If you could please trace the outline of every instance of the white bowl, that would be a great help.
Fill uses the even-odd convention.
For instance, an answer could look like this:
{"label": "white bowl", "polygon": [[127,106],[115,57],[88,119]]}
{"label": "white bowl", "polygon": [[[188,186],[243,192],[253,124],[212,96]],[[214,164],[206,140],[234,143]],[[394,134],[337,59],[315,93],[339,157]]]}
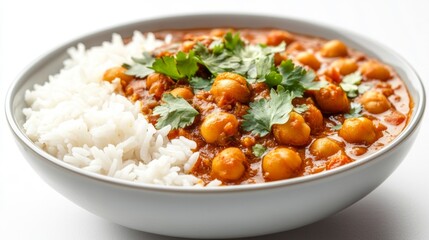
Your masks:
{"label": "white bowl", "polygon": [[[318,24],[286,18],[235,14],[211,14],[168,17],[142,21],[108,29],[74,40],[53,50],[38,60],[18,77],[9,90],[6,101],[6,115],[19,147],[28,162],[49,185],[78,205],[97,215],[127,227],[148,232],[171,236],[195,238],[225,238],[255,236],[293,229],[320,220],[345,208],[367,195],[386,179],[396,168],[404,158],[413,143],[424,111],[425,95],[421,81],[411,66],[393,51],[380,44],[354,33]],[[376,153],[341,167],[314,175],[261,184],[212,188],[168,187],[144,184],[138,184],[91,173],[72,166],[48,154],[34,144],[25,134],[22,126],[25,120],[22,110],[24,106],[24,92],[35,84],[45,82],[48,75],[58,73],[66,56],[66,49],[81,42],[89,47],[97,45],[110,38],[115,31],[123,36],[130,36],[134,30],[147,31],[188,28],[210,28],[212,27],[248,27],[255,28],[266,27],[281,28],[298,33],[331,39],[335,38],[344,41],[348,46],[366,53],[394,67],[400,76],[405,82],[414,101],[413,113],[407,127],[394,141]]]}

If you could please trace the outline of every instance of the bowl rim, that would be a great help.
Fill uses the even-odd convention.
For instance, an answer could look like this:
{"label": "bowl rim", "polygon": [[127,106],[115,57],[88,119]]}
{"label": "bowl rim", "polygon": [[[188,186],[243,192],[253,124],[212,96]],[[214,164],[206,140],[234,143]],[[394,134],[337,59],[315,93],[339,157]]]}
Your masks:
{"label": "bowl rim", "polygon": [[[114,26],[107,27],[100,30],[77,37],[58,46],[52,48],[40,57],[36,59],[21,71],[9,87],[6,95],[5,106],[5,111],[6,117],[9,127],[17,140],[22,143],[25,147],[46,160],[51,164],[61,167],[69,172],[107,184],[123,187],[135,189],[165,192],[202,193],[214,193],[221,192],[228,193],[248,191],[255,191],[292,186],[308,183],[327,178],[332,177],[370,163],[374,161],[380,156],[392,150],[406,140],[412,133],[416,131],[424,115],[426,100],[426,96],[423,82],[415,70],[405,59],[392,49],[380,43],[360,34],[339,27],[324,23],[317,23],[313,21],[294,17],[288,17],[276,15],[270,16],[262,14],[246,13],[233,13],[186,14],[168,15],[132,21]],[[116,29],[124,28],[131,25],[137,25],[142,23],[154,21],[183,19],[190,18],[223,18],[221,17],[268,19],[287,22],[293,22],[326,30],[338,30],[346,36],[355,36],[387,51],[393,56],[397,58],[402,64],[396,67],[403,69],[408,68],[412,76],[408,78],[414,85],[418,94],[419,102],[414,102],[414,107],[412,116],[405,128],[395,139],[386,146],[376,152],[351,163],[342,166],[337,168],[315,174],[277,181],[242,185],[216,186],[212,187],[208,186],[203,187],[195,186],[169,186],[135,182],[116,178],[91,172],[74,166],[63,161],[49,154],[37,146],[26,135],[19,127],[13,113],[13,102],[14,94],[19,90],[21,85],[28,80],[25,76],[26,73],[31,71],[40,61],[44,60],[50,55],[65,47],[71,47],[73,43],[98,34],[108,31],[112,33]]]}

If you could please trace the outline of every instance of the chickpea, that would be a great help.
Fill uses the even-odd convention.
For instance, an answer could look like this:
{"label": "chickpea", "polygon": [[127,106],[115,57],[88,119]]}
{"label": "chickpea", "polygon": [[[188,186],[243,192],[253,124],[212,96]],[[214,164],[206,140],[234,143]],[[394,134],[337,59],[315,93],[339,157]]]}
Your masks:
{"label": "chickpea", "polygon": [[346,58],[342,58],[340,59],[336,60],[329,66],[332,68],[337,69],[340,74],[344,76],[352,73],[358,70],[358,66],[355,60],[354,59]]}
{"label": "chickpea", "polygon": [[174,96],[177,97],[181,97],[187,100],[191,100],[194,96],[193,92],[188,88],[181,87],[173,89],[170,93]]}
{"label": "chickpea", "polygon": [[210,32],[210,36],[212,36],[219,37],[219,38],[224,36],[227,32],[233,32],[233,29],[217,28],[216,29],[212,29]]}
{"label": "chickpea", "polygon": [[309,140],[311,128],[305,123],[304,118],[299,114],[291,111],[289,118],[287,122],[283,124],[273,124],[273,133],[276,140],[279,144],[287,144],[297,146],[301,146],[306,144]]}
{"label": "chickpea", "polygon": [[314,70],[318,70],[319,69],[321,64],[319,60],[313,54],[309,52],[300,52],[296,57],[297,60],[301,63],[307,66],[308,66]]}
{"label": "chickpea", "polygon": [[149,90],[153,83],[161,81],[168,81],[169,79],[168,77],[162,74],[158,73],[151,73],[153,74],[149,74],[146,79],[146,88]]}
{"label": "chickpea", "polygon": [[133,76],[125,74],[125,73],[127,70],[126,68],[119,66],[121,67],[113,67],[107,70],[106,71],[103,76],[103,79],[106,81],[111,82],[117,78],[118,78],[121,80],[121,84],[123,80],[126,84],[130,82],[133,78]]}
{"label": "chickpea", "polygon": [[219,106],[230,103],[237,101],[243,103],[247,103],[250,99],[250,91],[247,85],[247,82],[245,78],[237,74],[233,73],[226,72],[224,73],[220,73],[216,78],[211,88],[210,92],[214,97]]}
{"label": "chickpea", "polygon": [[276,66],[280,65],[282,61],[286,61],[288,58],[287,53],[286,55],[283,51],[283,53],[275,53],[274,56],[274,63]]}
{"label": "chickpea", "polygon": [[309,109],[302,114],[305,121],[309,126],[311,130],[311,133],[315,133],[322,129],[323,129],[324,124],[323,120],[323,116],[320,110],[312,104],[307,104],[308,108]]}
{"label": "chickpea", "polygon": [[320,138],[314,141],[310,147],[310,151],[316,158],[321,159],[325,159],[331,156],[340,151],[341,151],[341,149],[337,142],[326,137],[322,138]]}
{"label": "chickpea", "polygon": [[326,85],[328,86],[323,87],[318,91],[315,92],[315,98],[317,103],[322,111],[328,113],[345,113],[349,111],[350,107],[349,101],[345,92],[338,86],[333,84]]}
{"label": "chickpea", "polygon": [[323,57],[329,57],[327,58],[336,57],[343,57],[348,55],[348,50],[346,45],[342,42],[338,40],[333,40],[326,42],[322,47],[320,51],[320,52]]}
{"label": "chickpea", "polygon": [[152,84],[149,90],[149,93],[154,95],[157,99],[160,99],[165,91],[167,90],[166,86],[161,82],[154,82],[156,83]]}
{"label": "chickpea", "polygon": [[336,68],[328,68],[326,72],[325,70],[325,79],[329,82],[337,84],[340,84],[342,81],[342,76]]}
{"label": "chickpea", "polygon": [[243,146],[248,148],[254,146],[256,143],[256,141],[254,137],[252,136],[246,136],[242,137],[240,141]]}
{"label": "chickpea", "polygon": [[235,115],[227,113],[221,112],[214,112],[206,116],[200,128],[201,134],[204,139],[207,143],[215,143],[224,144],[227,138],[234,135],[238,132],[238,121]]}
{"label": "chickpea", "polygon": [[266,154],[263,158],[262,162],[262,166],[264,177],[268,180],[280,180],[290,178],[296,175],[296,174],[300,169],[302,162],[301,158],[298,153],[293,150],[283,147],[279,147]]}
{"label": "chickpea", "polygon": [[305,49],[302,45],[301,43],[297,42],[292,42],[292,43],[287,45],[286,48],[286,53],[292,53],[296,51],[304,51]]}
{"label": "chickpea", "polygon": [[181,50],[181,51],[186,52],[188,52],[193,49],[196,43],[194,42],[196,41],[192,41],[188,40],[189,41],[185,41],[182,43]]}
{"label": "chickpea", "polygon": [[286,31],[280,30],[273,30],[268,33],[266,44],[270,46],[277,46],[283,42],[284,42],[287,44],[289,44],[293,42],[294,40],[294,36],[290,33]]}
{"label": "chickpea", "polygon": [[390,79],[391,75],[389,69],[384,65],[374,60],[370,60],[362,64],[360,69],[362,74],[366,77],[370,79],[376,79],[384,81]]}
{"label": "chickpea", "polygon": [[240,179],[245,172],[246,167],[247,163],[247,160],[243,152],[238,148],[230,147],[225,149],[215,156],[212,162],[212,168],[211,172],[214,177],[218,178],[223,181],[235,181]]}
{"label": "chickpea", "polygon": [[146,88],[149,89],[149,93],[154,95],[157,99],[161,99],[161,98],[164,93],[164,92],[168,90],[172,84],[172,80],[168,77],[162,74],[158,73],[154,73],[149,75],[146,79]]}
{"label": "chickpea", "polygon": [[368,91],[363,94],[360,100],[360,102],[367,111],[371,113],[376,114],[382,113],[388,110],[391,106],[388,100],[382,93],[374,91]]}
{"label": "chickpea", "polygon": [[376,131],[374,126],[371,120],[365,117],[361,117],[357,118],[350,118],[345,120],[340,130],[339,131],[339,135],[345,140],[350,143],[371,144],[376,140]]}

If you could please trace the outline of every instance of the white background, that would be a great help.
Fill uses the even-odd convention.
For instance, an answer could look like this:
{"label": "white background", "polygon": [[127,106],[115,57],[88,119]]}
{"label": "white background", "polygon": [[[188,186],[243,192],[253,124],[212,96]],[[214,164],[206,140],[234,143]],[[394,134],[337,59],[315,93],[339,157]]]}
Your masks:
{"label": "white background", "polygon": [[[172,14],[211,12],[242,12],[295,17],[328,24],[352,30],[380,42],[394,49],[414,66],[426,85],[429,75],[429,6],[425,0],[417,1],[378,1],[374,0],[346,1],[284,1],[280,0],[244,1],[237,0],[197,1],[178,0],[174,1],[110,1],[26,1],[16,0],[10,1],[0,0],[0,59],[0,109],[0,239],[171,239],[166,237],[149,234],[127,229],[93,215],[75,205],[53,190],[40,179],[23,158],[16,147],[4,117],[4,98],[7,88],[19,73],[36,58],[64,42],[99,29],[137,20]],[[429,159],[426,150],[429,146],[425,138],[429,136],[429,128],[426,116],[415,144],[402,164],[379,188],[357,203],[345,210],[317,223],[287,232],[261,237],[255,239],[378,239],[401,240],[405,239],[424,240],[429,239]]]}

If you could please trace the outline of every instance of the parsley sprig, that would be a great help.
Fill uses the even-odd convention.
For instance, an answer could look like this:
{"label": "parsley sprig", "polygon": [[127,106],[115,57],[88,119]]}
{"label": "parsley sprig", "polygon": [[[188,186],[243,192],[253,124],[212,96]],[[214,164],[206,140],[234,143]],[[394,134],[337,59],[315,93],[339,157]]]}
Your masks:
{"label": "parsley sprig", "polygon": [[190,125],[194,122],[195,117],[200,113],[192,107],[186,100],[180,97],[175,97],[171,94],[164,94],[162,99],[163,103],[155,108],[153,114],[156,115],[161,115],[156,124],[156,128],[160,129],[168,125],[171,125],[172,129],[183,128]]}
{"label": "parsley sprig", "polygon": [[285,90],[282,86],[278,86],[277,90],[271,89],[270,95],[270,99],[261,99],[256,101],[249,104],[250,108],[247,113],[243,118],[242,128],[246,131],[248,131],[253,134],[258,135],[262,137],[270,133],[271,129],[274,124],[283,124],[287,122],[289,118],[289,113],[293,110],[292,100],[295,96],[290,92]]}

